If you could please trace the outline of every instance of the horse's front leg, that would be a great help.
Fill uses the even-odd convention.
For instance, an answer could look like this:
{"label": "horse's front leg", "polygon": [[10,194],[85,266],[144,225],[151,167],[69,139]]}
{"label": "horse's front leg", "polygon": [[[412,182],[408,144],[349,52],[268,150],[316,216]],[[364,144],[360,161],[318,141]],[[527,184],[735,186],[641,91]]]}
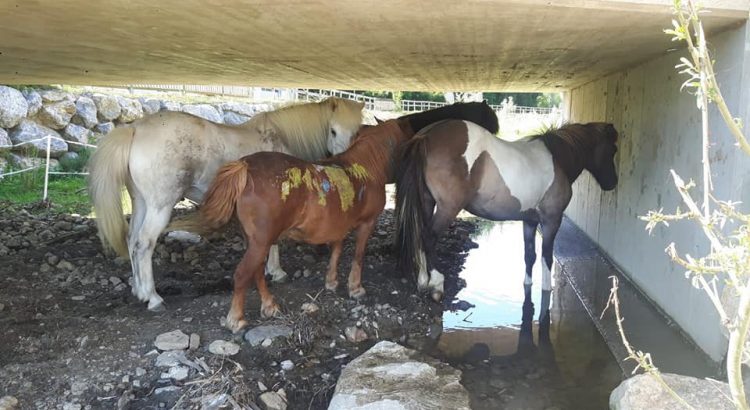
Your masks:
{"label": "horse's front leg", "polygon": [[532,284],[532,271],[537,255],[535,249],[535,239],[538,222],[532,222],[524,220],[523,223],[523,233],[525,249],[525,262],[526,270],[524,282],[525,287],[530,287]]}
{"label": "horse's front leg", "polygon": [[270,250],[265,267],[265,274],[271,275],[271,282],[283,282],[288,276],[286,272],[280,267],[279,249],[278,245],[274,244],[270,249]]}
{"label": "horse's front leg", "polygon": [[250,285],[255,278],[259,276],[263,279],[263,264],[268,251],[268,247],[263,248],[254,243],[248,241],[248,247],[242,259],[238,265],[234,273],[234,284],[230,310],[226,318],[226,322],[225,326],[231,331],[236,333],[246,327],[247,323],[244,319],[244,308],[247,291]]}
{"label": "horse's front leg", "polygon": [[337,268],[343,245],[343,240],[331,243],[331,253],[329,261],[328,269],[326,275],[325,282],[325,288],[330,291],[334,291],[338,288],[337,273]]}
{"label": "horse's front leg", "polygon": [[361,283],[362,266],[364,261],[364,255],[367,242],[375,226],[376,218],[371,219],[373,220],[364,223],[358,227],[356,234],[355,254],[353,259],[351,268],[348,279],[348,284],[349,296],[355,299],[359,299],[365,296],[366,292]]}

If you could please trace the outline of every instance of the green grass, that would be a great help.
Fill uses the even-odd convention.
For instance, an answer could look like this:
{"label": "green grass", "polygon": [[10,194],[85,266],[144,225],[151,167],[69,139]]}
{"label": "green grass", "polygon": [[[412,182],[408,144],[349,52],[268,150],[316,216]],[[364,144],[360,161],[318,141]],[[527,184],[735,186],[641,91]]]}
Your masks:
{"label": "green grass", "polygon": [[[86,189],[86,179],[81,176],[58,176],[50,175],[48,189],[49,209],[45,206],[34,207],[38,210],[50,210],[63,213],[74,213],[84,215],[91,215],[92,207]],[[11,206],[41,205],[44,182],[44,170],[38,170],[10,176],[0,180],[0,208],[10,205]]]}

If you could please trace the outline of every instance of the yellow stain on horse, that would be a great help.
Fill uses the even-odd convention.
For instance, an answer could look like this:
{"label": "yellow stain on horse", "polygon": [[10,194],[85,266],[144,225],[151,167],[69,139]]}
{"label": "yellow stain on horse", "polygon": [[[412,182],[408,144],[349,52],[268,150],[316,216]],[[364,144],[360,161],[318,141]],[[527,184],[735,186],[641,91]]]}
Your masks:
{"label": "yellow stain on horse", "polygon": [[[300,169],[295,167],[290,168],[285,171],[286,178],[281,185],[281,198],[284,202],[292,190],[297,188],[304,184],[305,188],[318,194],[318,204],[326,207],[327,201],[326,197],[329,190],[334,189],[338,192],[341,207],[342,211],[346,211],[353,206],[355,195],[354,186],[350,176],[359,182],[370,178],[369,172],[361,164],[355,163],[345,169],[337,166],[324,166],[317,169],[327,176],[328,181],[323,184],[315,177],[315,172],[308,168],[304,172]],[[330,188],[324,189],[323,185],[330,185]]]}

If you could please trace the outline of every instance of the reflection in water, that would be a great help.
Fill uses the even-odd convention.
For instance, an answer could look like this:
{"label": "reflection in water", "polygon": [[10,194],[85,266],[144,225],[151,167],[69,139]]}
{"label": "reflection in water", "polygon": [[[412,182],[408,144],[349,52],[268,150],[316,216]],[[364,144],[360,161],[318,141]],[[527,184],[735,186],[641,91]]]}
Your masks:
{"label": "reflection in water", "polygon": [[[476,306],[465,311],[443,313],[444,330],[436,346],[446,358],[455,363],[467,363],[475,365],[464,369],[464,384],[471,393],[473,408],[544,408],[552,405],[562,408],[606,408],[609,393],[622,379],[621,371],[575,293],[563,275],[553,275],[553,293],[540,291],[541,261],[536,262],[533,273],[535,284],[531,287],[523,287],[524,264],[522,224],[513,222],[487,224],[475,240],[480,246],[470,252],[461,276],[467,283],[457,297]],[[539,322],[534,320],[535,304],[541,312],[548,312]],[[533,342],[537,332],[537,344]]]}

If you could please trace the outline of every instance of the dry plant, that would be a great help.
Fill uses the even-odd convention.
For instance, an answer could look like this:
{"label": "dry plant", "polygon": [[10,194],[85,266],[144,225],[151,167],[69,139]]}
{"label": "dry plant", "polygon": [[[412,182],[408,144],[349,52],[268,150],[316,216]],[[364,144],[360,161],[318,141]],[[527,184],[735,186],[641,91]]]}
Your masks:
{"label": "dry plant", "polygon": [[[741,371],[742,364],[749,357],[746,345],[750,318],[750,214],[744,214],[737,209],[738,202],[724,201],[715,198],[712,193],[711,168],[709,153],[710,139],[708,123],[708,111],[710,103],[715,105],[735,140],[739,149],[738,155],[750,157],[750,145],[742,130],[742,122],[732,116],[719,89],[700,16],[702,12],[693,0],[675,0],[673,28],[664,31],[675,41],[687,44],[688,57],[682,57],[676,68],[688,77],[681,87],[696,95],[697,107],[701,112],[702,138],[702,199],[701,203],[693,197],[692,190],[696,185],[693,181],[686,182],[672,169],[672,178],[686,210],[682,210],[678,207],[674,213],[664,213],[662,209],[650,212],[640,219],[647,221],[646,229],[650,234],[656,226],[687,220],[697,225],[710,245],[709,251],[703,256],[695,256],[679,251],[673,242],[665,249],[672,261],[685,269],[685,275],[695,287],[704,291],[714,305],[729,336],[726,370],[733,402],[738,409],[748,409]],[[636,370],[640,368],[652,375],[674,395],[666,385],[653,364],[649,354],[634,350],[628,342],[622,330],[616,293],[618,284],[614,281],[610,301],[614,306],[620,332],[631,359],[638,363]],[[726,302],[739,298],[737,306]]]}

